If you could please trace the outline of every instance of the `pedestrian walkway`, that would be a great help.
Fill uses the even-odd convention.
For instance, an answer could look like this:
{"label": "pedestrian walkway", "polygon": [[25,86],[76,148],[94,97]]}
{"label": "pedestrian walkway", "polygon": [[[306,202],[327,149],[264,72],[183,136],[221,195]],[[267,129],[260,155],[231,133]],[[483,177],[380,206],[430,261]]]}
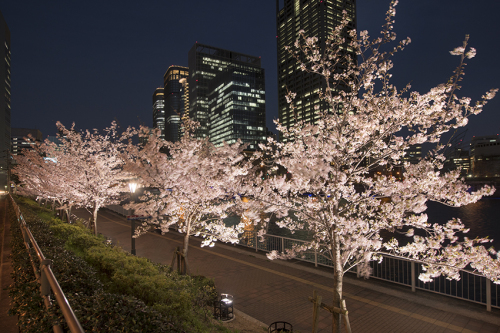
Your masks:
{"label": "pedestrian walkway", "polygon": [[[332,299],[332,277],[328,268],[316,268],[302,262],[269,261],[262,252],[236,246],[218,243],[212,248],[201,248],[199,239],[192,238],[188,256],[191,274],[202,275],[213,278],[219,292],[228,293],[234,295],[234,308],[268,325],[276,321],[285,321],[292,324],[295,332],[307,333],[311,331],[313,306],[308,300],[316,289],[326,303]],[[383,332],[479,332],[484,333],[495,332],[500,333],[500,311],[495,309],[489,314],[483,306],[418,290],[414,293],[406,288],[371,279],[366,280],[345,276],[344,290],[352,331],[356,333]],[[136,251],[138,256],[146,257],[155,262],[170,264],[174,249],[182,244],[182,234],[170,232],[163,235],[149,233],[136,238]],[[113,242],[129,252],[131,247],[131,236],[130,221],[110,211],[101,210],[98,219],[98,232],[110,238]],[[319,332],[331,332],[331,315],[325,310],[320,310]],[[76,215],[87,219],[90,215],[84,210],[76,210]]]}
{"label": "pedestrian walkway", "polygon": [[10,307],[10,298],[6,289],[13,281],[11,277],[12,270],[11,261],[9,256],[11,252],[10,243],[10,221],[7,217],[7,208],[10,200],[8,196],[2,196],[0,199],[0,331],[3,333],[15,333],[19,332],[17,324],[17,317],[7,315]]}

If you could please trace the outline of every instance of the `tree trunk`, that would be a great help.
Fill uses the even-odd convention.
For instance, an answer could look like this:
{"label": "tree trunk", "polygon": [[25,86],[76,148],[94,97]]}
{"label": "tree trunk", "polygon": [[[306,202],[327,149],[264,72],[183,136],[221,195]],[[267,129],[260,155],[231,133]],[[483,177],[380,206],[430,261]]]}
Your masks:
{"label": "tree trunk", "polygon": [[54,206],[57,211],[56,215],[58,216],[60,220],[64,220],[64,214],[63,209],[61,207],[62,205],[60,200],[58,199],[54,199]]}
{"label": "tree trunk", "polygon": [[[342,308],[341,303],[342,299],[343,277],[343,267],[341,258],[341,254],[339,240],[339,235],[334,235],[333,253],[334,261],[334,274],[333,287],[334,291],[333,294],[333,306],[338,308]],[[332,315],[332,333],[341,333],[342,317],[340,313],[335,313],[335,311]]]}
{"label": "tree trunk", "polygon": [[188,252],[189,240],[189,233],[186,233],[186,235],[184,237],[183,249],[183,253],[184,257],[187,257]]}
{"label": "tree trunk", "polygon": [[71,206],[69,206],[69,208],[67,210],[67,222],[70,223],[71,223]]}
{"label": "tree trunk", "polygon": [[187,219],[186,222],[186,233],[184,237],[183,250],[184,271],[183,274],[188,274],[188,251],[189,243],[190,231],[191,223],[190,219]]}
{"label": "tree trunk", "polygon": [[94,203],[93,216],[93,221],[94,233],[96,237],[97,235],[97,216],[99,208],[98,204],[96,203]]}

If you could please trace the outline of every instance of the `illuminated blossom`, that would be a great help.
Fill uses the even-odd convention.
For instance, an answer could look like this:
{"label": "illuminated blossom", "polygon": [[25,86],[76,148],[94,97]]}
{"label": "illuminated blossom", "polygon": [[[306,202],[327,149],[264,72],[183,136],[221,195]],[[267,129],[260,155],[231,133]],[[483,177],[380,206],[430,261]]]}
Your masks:
{"label": "illuminated blossom", "polygon": [[[237,206],[241,199],[238,194],[242,192],[238,185],[247,174],[249,168],[244,159],[243,149],[246,147],[239,142],[232,145],[225,144],[216,148],[207,138],[199,139],[194,136],[193,132],[199,124],[187,119],[183,122],[185,133],[179,142],[172,143],[161,139],[158,132],[149,133],[149,129],[142,128],[140,132],[147,137],[148,142],[143,146],[139,147],[130,143],[127,152],[128,162],[124,170],[137,177],[142,186],[155,189],[146,191],[139,202],[133,203],[128,206],[134,209],[136,214],[150,216],[150,220],[137,230],[136,237],[151,227],[157,227],[166,232],[172,227],[176,227],[178,231],[184,234],[183,255],[187,260],[189,239],[192,235],[203,237],[202,246],[213,246],[217,240],[234,243],[238,241],[238,235],[243,232],[244,222],[233,226],[226,226],[223,220],[228,216],[229,211]],[[166,150],[169,154],[161,152]]]}
{"label": "illuminated blossom", "polygon": [[[344,55],[345,43],[342,34],[348,22],[345,16],[342,24],[334,29],[326,49],[321,51],[313,39],[303,35],[296,44],[297,48],[290,51],[302,68],[323,77],[326,89],[318,95],[320,100],[330,107],[318,112],[319,118],[312,124],[297,122],[289,127],[276,123],[282,139],[279,143],[269,139],[255,157],[272,159],[280,169],[287,171],[274,177],[258,177],[246,190],[252,196],[256,211],[263,210],[278,217],[277,225],[292,231],[306,229],[313,239],[307,246],[284,253],[271,252],[269,259],[285,258],[308,251],[322,254],[332,261],[334,272],[334,306],[340,307],[344,273],[357,266],[366,277],[370,274],[369,261],[382,261],[382,254],[421,262],[425,270],[420,279],[426,282],[441,274],[453,279],[459,279],[458,270],[469,267],[496,283],[500,283],[500,261],[493,249],[487,250],[482,244],[491,242],[485,238],[469,239],[462,236],[467,230],[457,218],[444,225],[431,224],[427,221],[426,202],[431,201],[455,207],[475,202],[485,195],[491,195],[495,190],[487,186],[472,193],[460,176],[460,170],[446,172],[443,167],[445,145],[439,143],[443,134],[466,124],[469,116],[479,113],[486,102],[496,94],[496,89],[486,93],[482,100],[472,104],[470,98],[458,98],[459,84],[462,78],[467,41],[450,53],[462,56],[458,67],[450,79],[423,94],[413,91],[409,85],[402,92],[390,82],[392,66],[391,56],[409,44],[409,39],[403,40],[390,50],[385,44],[396,39],[392,27],[395,3],[389,9],[382,36],[370,41],[364,31],[359,38],[352,32],[350,46],[362,61],[358,62]],[[434,147],[414,165],[404,161],[405,154],[413,144],[431,143]],[[382,238],[381,232],[402,234],[404,241]],[[296,98],[295,94],[289,93],[288,102]],[[470,49],[466,54],[472,56],[476,50]]]}

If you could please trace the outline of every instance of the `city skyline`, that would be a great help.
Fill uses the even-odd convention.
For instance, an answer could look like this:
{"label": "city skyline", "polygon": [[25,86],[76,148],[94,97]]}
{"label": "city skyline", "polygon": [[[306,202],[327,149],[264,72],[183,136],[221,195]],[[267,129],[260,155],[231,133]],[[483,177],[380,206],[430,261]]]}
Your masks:
{"label": "city skyline", "polygon": [[[0,8],[10,29],[12,38],[12,127],[37,128],[46,136],[56,133],[55,122],[59,120],[69,127],[74,120],[77,128],[104,128],[116,118],[122,126],[152,125],[151,108],[151,92],[162,85],[161,77],[171,64],[187,66],[187,51],[196,41],[225,49],[261,56],[262,68],[266,68],[266,102],[267,126],[273,128],[270,123],[278,114],[277,89],[276,7],[275,1],[240,2],[236,7],[233,1],[222,0],[215,3],[198,1],[172,4],[156,3],[152,6],[126,1],[117,6],[93,1],[83,4],[71,4],[59,1],[49,4],[42,4],[32,1],[11,1]],[[400,89],[410,81],[415,90],[422,92],[447,80],[458,63],[458,58],[449,55],[448,51],[460,45],[466,33],[470,33],[470,45],[478,49],[477,57],[469,61],[461,94],[476,99],[489,88],[500,87],[500,65],[494,61],[499,49],[497,32],[500,28],[496,15],[500,9],[500,3],[493,1],[483,1],[480,6],[472,6],[466,0],[433,2],[429,0],[416,2],[405,0],[398,4],[395,27],[399,40],[409,36],[413,41],[402,54],[395,57],[394,82]],[[359,30],[368,29],[371,36],[377,36],[390,1],[374,2],[357,0],[357,25]],[[500,132],[500,102],[498,97],[486,106],[482,114],[471,119],[468,135],[490,135]]]}

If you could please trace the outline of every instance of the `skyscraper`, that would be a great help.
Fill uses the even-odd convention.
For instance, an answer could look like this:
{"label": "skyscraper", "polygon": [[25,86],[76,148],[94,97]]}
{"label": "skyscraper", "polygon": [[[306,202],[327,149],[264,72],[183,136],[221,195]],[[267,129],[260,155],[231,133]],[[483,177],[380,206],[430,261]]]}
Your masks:
{"label": "skyscraper", "polygon": [[0,81],[0,104],[0,191],[4,191],[9,190],[9,169],[11,130],[10,126],[11,112],[11,74],[10,70],[11,64],[11,47],[10,32],[6,22],[0,10],[0,13]]}
{"label": "skyscraper", "polygon": [[160,135],[162,139],[165,139],[165,105],[164,88],[156,88],[154,93],[152,97],[153,117],[153,128],[160,129]]}
{"label": "skyscraper", "polygon": [[187,79],[189,72],[187,67],[177,66],[170,66],[164,76],[165,109],[165,134],[164,139],[168,141],[175,142],[179,140],[180,136],[180,127],[181,119],[188,107],[189,103],[189,95]]}
{"label": "skyscraper", "polygon": [[43,139],[41,131],[37,129],[17,128],[11,128],[11,154],[15,156],[15,155],[22,154],[22,149],[33,149],[35,143],[43,141]]}
{"label": "skyscraper", "polygon": [[189,112],[190,118],[201,123],[197,133],[198,137],[210,136],[210,141],[217,145],[221,145],[223,140],[230,144],[240,139],[245,143],[250,143],[250,149],[255,149],[257,144],[265,140],[265,73],[261,66],[261,58],[197,43],[189,50],[189,97],[190,101]]}
{"label": "skyscraper", "polygon": [[[328,109],[326,103],[320,102],[318,93],[326,88],[326,84],[319,75],[307,73],[300,70],[299,64],[285,48],[285,46],[292,46],[298,37],[298,32],[302,29],[307,37],[317,37],[319,46],[324,49],[326,39],[331,33],[334,28],[341,23],[343,9],[347,12],[349,19],[348,29],[356,28],[356,0],[284,0],[284,6],[280,9],[280,0],[276,0],[277,20],[278,81],[278,98],[279,118],[282,124],[286,126],[292,125],[297,121],[302,120],[313,123],[319,118],[319,112],[313,108],[318,104],[321,110]],[[295,101],[296,111],[294,115],[286,100],[287,89],[297,94]],[[356,55],[352,54],[354,60]]]}

